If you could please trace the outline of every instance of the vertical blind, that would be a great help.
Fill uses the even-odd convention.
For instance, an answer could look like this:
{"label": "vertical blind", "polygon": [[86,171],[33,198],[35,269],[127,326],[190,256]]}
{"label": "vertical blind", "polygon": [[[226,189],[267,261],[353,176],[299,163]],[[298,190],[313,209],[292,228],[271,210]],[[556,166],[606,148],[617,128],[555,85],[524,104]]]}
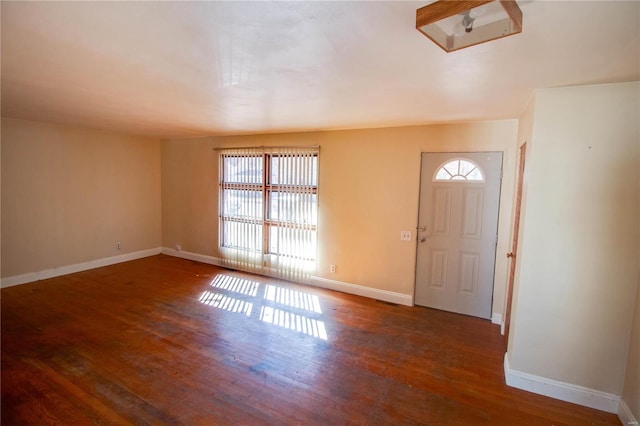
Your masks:
{"label": "vertical blind", "polygon": [[260,273],[299,282],[306,282],[315,271],[317,239],[318,169],[319,147],[257,147],[253,148],[225,149],[220,151],[219,230],[219,250],[224,265],[231,268]]}

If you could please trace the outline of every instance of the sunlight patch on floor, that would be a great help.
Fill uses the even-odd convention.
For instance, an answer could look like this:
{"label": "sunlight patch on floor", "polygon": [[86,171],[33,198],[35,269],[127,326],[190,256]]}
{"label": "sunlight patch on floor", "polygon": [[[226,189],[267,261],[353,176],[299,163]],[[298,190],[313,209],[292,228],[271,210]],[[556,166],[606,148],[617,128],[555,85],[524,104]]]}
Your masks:
{"label": "sunlight patch on floor", "polygon": [[262,306],[260,314],[260,320],[264,322],[282,327],[324,340],[328,339],[325,327],[324,322],[311,318],[267,306]]}
{"label": "sunlight patch on floor", "polygon": [[265,291],[265,299],[279,303],[284,305],[317,313],[322,313],[318,296],[303,292],[273,285],[267,283]]}
{"label": "sunlight patch on floor", "polygon": [[260,284],[260,283],[227,275],[219,274],[215,278],[211,283],[211,286],[221,289],[249,296],[256,297]]}
{"label": "sunlight patch on floor", "polygon": [[201,296],[199,300],[205,304],[231,312],[242,313],[247,316],[251,316],[253,305],[252,303],[237,299],[224,294],[205,291]]}
{"label": "sunlight patch on floor", "polygon": [[206,290],[200,295],[199,300],[203,304],[234,313],[240,313],[247,317],[251,317],[252,313],[259,312],[259,320],[264,323],[287,329],[323,340],[329,340],[324,321],[317,318],[323,313],[318,295],[273,284],[267,284],[218,273],[210,284],[215,290]]}

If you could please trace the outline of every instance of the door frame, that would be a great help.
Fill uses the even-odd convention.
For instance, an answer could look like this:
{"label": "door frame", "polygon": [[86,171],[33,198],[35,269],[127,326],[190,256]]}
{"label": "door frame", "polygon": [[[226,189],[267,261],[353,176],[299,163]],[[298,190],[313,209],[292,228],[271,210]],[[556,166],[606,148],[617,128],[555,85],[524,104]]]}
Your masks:
{"label": "door frame", "polygon": [[519,147],[519,158],[517,179],[516,186],[515,204],[513,216],[514,218],[512,236],[513,234],[511,250],[507,255],[510,260],[509,273],[506,290],[505,299],[505,317],[503,322],[504,328],[502,331],[504,336],[505,345],[508,345],[511,317],[513,293],[513,289],[515,278],[515,273],[518,256],[518,244],[523,185],[523,181],[526,158],[526,141]]}

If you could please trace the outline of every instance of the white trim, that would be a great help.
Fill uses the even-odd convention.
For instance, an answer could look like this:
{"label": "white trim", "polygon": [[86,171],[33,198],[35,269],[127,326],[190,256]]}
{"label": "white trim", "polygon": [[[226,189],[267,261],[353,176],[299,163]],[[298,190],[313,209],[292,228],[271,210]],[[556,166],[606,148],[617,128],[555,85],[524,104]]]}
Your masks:
{"label": "white trim", "polygon": [[624,400],[620,399],[619,405],[618,409],[617,414],[621,422],[625,426],[638,426],[639,424],[638,420],[635,417]]}
{"label": "white trim", "polygon": [[171,256],[185,259],[199,262],[213,265],[221,267],[225,267],[223,264],[221,259],[216,257],[195,253],[184,251],[180,251],[165,247],[162,247],[161,252],[163,254]]}
{"label": "white trim", "polygon": [[324,278],[315,276],[311,276],[310,284],[319,287],[370,298],[383,301],[409,306],[413,306],[413,297],[410,295],[373,288]]}
{"label": "white trim", "polygon": [[502,314],[497,313],[493,313],[491,319],[492,324],[501,325],[502,325]]}
{"label": "white trim", "polygon": [[50,269],[4,278],[0,280],[0,287],[4,288],[27,283],[69,274],[106,266],[156,255],[161,253],[161,248],[156,248],[133,252],[120,255],[90,261],[76,264],[68,265]]}
{"label": "white trim", "polygon": [[504,369],[506,382],[509,386],[546,396],[592,408],[611,413],[617,413],[619,408],[620,397],[616,395],[585,387],[569,383],[562,382],[547,378],[526,373],[511,369],[509,365],[507,354],[505,354],[504,363]]}
{"label": "white trim", "polygon": [[[410,295],[367,287],[363,286],[324,278],[315,276],[312,276],[307,284],[318,287],[327,289],[340,291],[345,293],[352,294],[402,305],[413,306],[413,297]],[[227,267],[222,262],[222,260],[216,257],[171,249],[163,246],[162,253],[167,255],[192,260],[223,267]]]}

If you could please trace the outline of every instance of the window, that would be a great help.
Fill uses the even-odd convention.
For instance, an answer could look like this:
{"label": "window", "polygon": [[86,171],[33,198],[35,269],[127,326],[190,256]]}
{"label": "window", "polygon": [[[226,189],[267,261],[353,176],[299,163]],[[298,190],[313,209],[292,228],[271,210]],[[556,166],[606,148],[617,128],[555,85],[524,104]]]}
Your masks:
{"label": "window", "polygon": [[435,181],[473,181],[484,182],[484,177],[482,171],[476,164],[469,160],[463,159],[455,159],[447,162],[438,168],[433,179]]}
{"label": "window", "polygon": [[233,254],[236,260],[243,256],[242,262],[253,262],[254,266],[281,269],[295,269],[302,264],[315,263],[317,239],[318,174],[318,148],[262,148],[239,150],[224,150],[220,155],[220,246],[224,254]]}

